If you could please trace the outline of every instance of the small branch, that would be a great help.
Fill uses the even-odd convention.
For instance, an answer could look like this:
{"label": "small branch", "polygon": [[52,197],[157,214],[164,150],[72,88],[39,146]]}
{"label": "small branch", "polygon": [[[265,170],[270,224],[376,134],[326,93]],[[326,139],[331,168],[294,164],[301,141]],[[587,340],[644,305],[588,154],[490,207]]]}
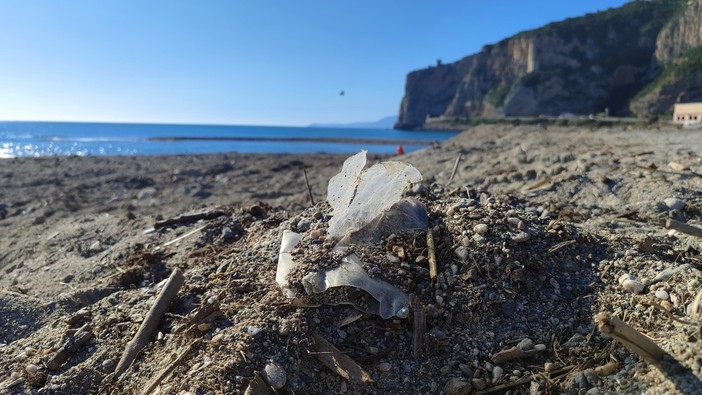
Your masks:
{"label": "small branch", "polygon": [[147,345],[152,334],[156,330],[161,319],[167,311],[173,299],[174,299],[184,282],[184,277],[180,270],[174,269],[172,273],[140,327],[134,337],[127,345],[115,370],[115,377],[121,376],[127,369],[135,359],[138,353]]}
{"label": "small branch", "polygon": [[602,333],[613,338],[637,354],[648,362],[656,366],[660,366],[666,353],[656,344],[652,340],[635,329],[622,321],[619,318],[608,313],[602,313],[597,316],[598,328]]}
{"label": "small branch", "polygon": [[312,337],[314,341],[312,348],[315,357],[325,366],[344,378],[355,384],[361,384],[373,382],[372,378],[352,358],[338,350],[335,346],[330,343],[319,334],[313,334]]}
{"label": "small branch", "polygon": [[431,230],[428,230],[427,235],[428,257],[430,273],[430,278],[432,281],[435,280],[438,274],[435,246],[433,235]]}
{"label": "small branch", "polygon": [[685,234],[697,237],[702,237],[702,228],[701,228],[671,219],[667,219],[666,223],[665,225],[666,229],[672,229],[680,232]]}
{"label": "small branch", "polygon": [[303,173],[306,186],[311,203],[312,206],[316,205],[315,204],[314,198],[312,192],[308,179],[307,172],[306,174],[306,170],[303,166]]}
{"label": "small branch", "polygon": [[227,215],[226,211],[216,210],[210,210],[202,212],[183,214],[176,217],[160,221],[156,221],[154,225],[154,229],[158,229],[172,225],[193,223],[203,219],[208,220],[216,218]]}
{"label": "small branch", "polygon": [[424,307],[420,300],[416,296],[415,294],[410,294],[410,307],[413,313],[413,327],[412,344],[413,350],[412,354],[415,359],[418,359],[421,354],[423,348],[424,338],[426,331],[426,319]]}
{"label": "small branch", "polygon": [[516,359],[522,359],[532,357],[537,354],[540,350],[533,349],[524,351],[519,349],[515,346],[508,349],[503,350],[493,355],[491,359],[494,363],[499,365],[504,362]]}
{"label": "small branch", "polygon": [[456,173],[459,163],[462,158],[462,154],[459,153],[459,154],[455,161],[450,177],[447,183],[447,185],[451,183]]}
{"label": "small branch", "polygon": [[176,358],[176,359],[172,362],[165,368],[158,373],[154,379],[150,382],[142,393],[143,395],[147,395],[151,393],[168,374],[169,374],[181,363],[194,347],[194,346],[200,342],[200,339],[197,339],[189,344]]}
{"label": "small branch", "polygon": [[68,338],[61,347],[54,355],[53,357],[46,362],[46,367],[51,370],[57,370],[74,354],[86,343],[92,338],[93,334],[88,324],[87,324],[82,327],[73,335]]}

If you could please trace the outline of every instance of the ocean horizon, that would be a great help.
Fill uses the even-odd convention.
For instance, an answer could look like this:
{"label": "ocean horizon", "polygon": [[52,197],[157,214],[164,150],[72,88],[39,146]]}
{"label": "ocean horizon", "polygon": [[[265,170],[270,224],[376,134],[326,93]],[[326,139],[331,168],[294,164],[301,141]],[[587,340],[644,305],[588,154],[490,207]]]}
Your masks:
{"label": "ocean horizon", "polygon": [[451,138],[458,133],[445,131],[407,131],[388,129],[358,129],[335,127],[265,126],[229,125],[119,123],[24,121],[1,121],[0,126],[0,158],[51,156],[173,155],[182,154],[200,154],[234,152],[249,153],[354,153],[364,149],[377,154],[395,153],[398,145],[403,145],[404,152],[408,153]]}

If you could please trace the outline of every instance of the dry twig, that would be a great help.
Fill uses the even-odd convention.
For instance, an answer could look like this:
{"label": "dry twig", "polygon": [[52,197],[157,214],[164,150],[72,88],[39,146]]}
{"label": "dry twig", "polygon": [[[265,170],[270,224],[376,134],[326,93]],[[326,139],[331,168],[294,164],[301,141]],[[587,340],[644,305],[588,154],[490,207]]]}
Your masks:
{"label": "dry twig", "polygon": [[176,217],[160,221],[156,221],[154,225],[154,229],[158,229],[169,226],[179,224],[186,224],[196,222],[202,219],[208,220],[216,218],[227,215],[226,211],[218,210],[209,210],[201,212],[184,214],[183,214]]}
{"label": "dry twig", "polygon": [[184,282],[184,276],[180,270],[174,269],[172,273],[140,327],[134,337],[127,345],[115,370],[115,377],[121,376],[128,368],[135,359],[138,353],[147,345],[152,334],[156,330],[161,319],[164,315]]}
{"label": "dry twig", "polygon": [[598,328],[604,334],[613,338],[650,363],[659,366],[663,360],[663,358],[666,353],[648,337],[644,335],[618,318],[608,313],[602,313],[597,316]]}
{"label": "dry twig", "polygon": [[456,173],[459,163],[462,158],[462,154],[459,153],[459,154],[455,161],[450,177],[447,183],[447,185],[451,183]]}
{"label": "dry twig", "polygon": [[437,276],[438,272],[436,258],[436,254],[434,238],[431,229],[427,233],[428,258],[429,263],[430,275],[430,280],[435,280]]}
{"label": "dry twig", "polygon": [[424,307],[420,300],[416,296],[415,294],[410,294],[410,306],[413,313],[413,334],[412,336],[413,356],[416,360],[420,356],[423,347],[425,332],[426,334],[426,319]]}
{"label": "dry twig", "polygon": [[313,349],[315,357],[325,366],[344,378],[354,383],[360,384],[365,383],[369,383],[373,381],[369,374],[351,358],[337,349],[335,346],[330,343],[319,334],[314,334],[313,337],[314,342]]}
{"label": "dry twig", "polygon": [[87,324],[82,327],[73,335],[68,338],[57,352],[53,356],[53,357],[46,362],[46,367],[51,370],[57,370],[74,354],[86,343],[92,338],[93,334],[89,325]]}
{"label": "dry twig", "polygon": [[671,219],[667,219],[666,223],[665,225],[666,229],[672,229],[680,232],[685,234],[697,237],[702,237],[702,228],[701,228]]}
{"label": "dry twig", "polygon": [[312,206],[316,205],[315,204],[314,198],[312,192],[308,179],[307,172],[306,174],[306,170],[303,166],[303,172],[305,183],[311,203]]}
{"label": "dry twig", "polygon": [[200,342],[200,339],[197,339],[189,344],[176,358],[175,360],[162,370],[156,376],[146,387],[142,393],[143,395],[147,395],[151,393],[167,375],[171,373],[185,358],[190,351],[194,348],[194,346]]}

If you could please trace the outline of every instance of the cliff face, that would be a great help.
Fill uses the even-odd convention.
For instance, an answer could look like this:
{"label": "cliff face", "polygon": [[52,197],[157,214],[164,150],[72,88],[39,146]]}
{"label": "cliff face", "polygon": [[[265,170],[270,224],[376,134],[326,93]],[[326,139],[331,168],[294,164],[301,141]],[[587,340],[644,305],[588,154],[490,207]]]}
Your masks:
{"label": "cliff face", "polygon": [[653,1],[636,1],[619,8],[554,23],[535,30],[521,33],[495,44],[484,47],[480,52],[453,63],[411,72],[407,78],[406,89],[396,127],[406,129],[421,128],[429,117],[479,117],[557,115],[564,113],[587,114],[601,112],[608,108],[611,114],[629,114],[632,99],[660,76],[672,59],[700,45],[702,20],[699,9],[702,0],[685,3],[684,13],[680,11],[684,4],[674,0]]}

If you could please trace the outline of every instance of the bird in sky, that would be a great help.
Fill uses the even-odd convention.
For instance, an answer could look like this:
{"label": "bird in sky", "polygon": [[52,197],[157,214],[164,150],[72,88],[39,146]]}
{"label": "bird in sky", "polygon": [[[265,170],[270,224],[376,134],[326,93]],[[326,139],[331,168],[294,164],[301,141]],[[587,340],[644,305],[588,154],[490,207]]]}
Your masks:
{"label": "bird in sky", "polygon": [[344,96],[345,95],[345,91],[343,90],[341,90],[339,94],[340,96]]}

